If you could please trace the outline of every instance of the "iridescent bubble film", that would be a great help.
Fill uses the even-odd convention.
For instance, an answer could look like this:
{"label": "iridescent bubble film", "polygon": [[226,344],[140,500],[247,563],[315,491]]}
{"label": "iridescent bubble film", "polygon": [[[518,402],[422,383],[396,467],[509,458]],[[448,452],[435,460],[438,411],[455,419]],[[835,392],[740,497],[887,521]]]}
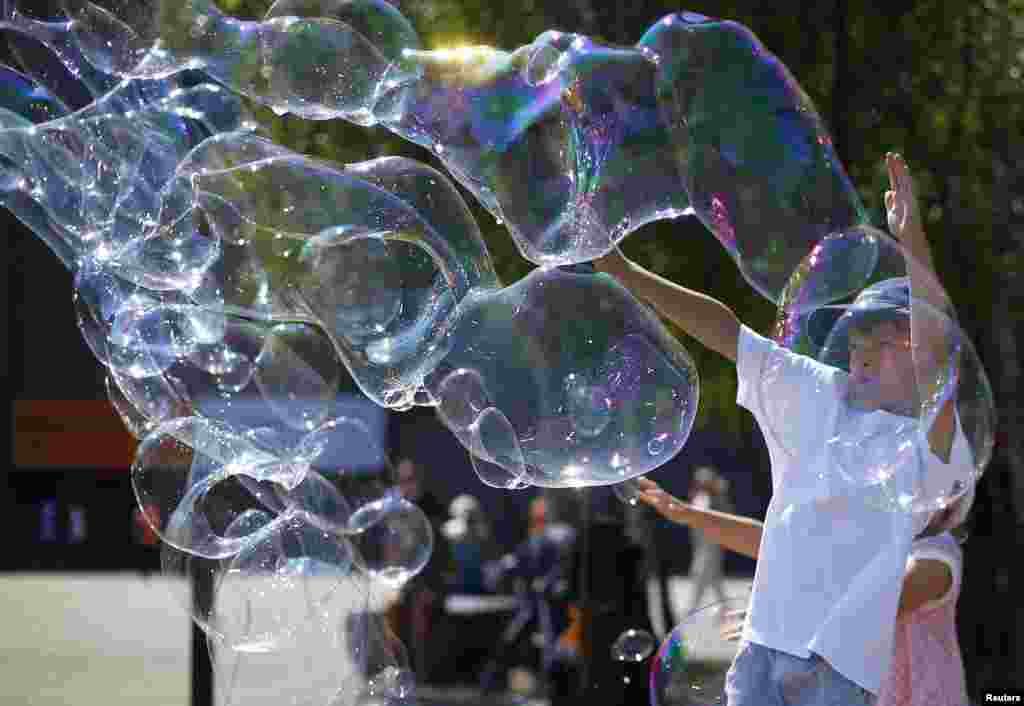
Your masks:
{"label": "iridescent bubble film", "polygon": [[833,148],[832,142],[813,104],[785,66],[743,25],[687,13],[668,15],[650,28],[637,45],[658,56],[657,90],[666,125],[671,131],[683,181],[693,210],[734,259],[748,283],[775,303],[795,268],[819,241],[830,235],[855,234],[867,223],[867,215]]}
{"label": "iridescent bubble film", "polygon": [[747,608],[747,599],[730,599],[700,608],[689,615],[669,632],[661,644],[651,662],[649,681],[651,706],[722,706],[726,705],[725,680],[727,671],[740,646],[739,636],[731,622]]}

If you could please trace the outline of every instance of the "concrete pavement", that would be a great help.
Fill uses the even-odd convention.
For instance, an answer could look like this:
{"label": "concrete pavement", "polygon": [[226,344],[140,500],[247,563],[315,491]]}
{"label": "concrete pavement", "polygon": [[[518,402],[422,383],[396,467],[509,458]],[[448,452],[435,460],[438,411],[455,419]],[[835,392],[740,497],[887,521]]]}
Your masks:
{"label": "concrete pavement", "polygon": [[[4,706],[155,706],[188,706],[190,690],[190,625],[176,599],[184,586],[157,576],[145,579],[135,573],[94,575],[17,574],[0,576],[0,702]],[[251,661],[231,699],[220,695],[218,705],[258,706],[264,702],[278,705],[289,684],[309,679],[321,672],[311,651],[294,664],[268,668]],[[422,706],[450,706],[473,703],[474,693],[470,690],[441,692],[424,689]],[[678,616],[692,604],[692,585],[684,576],[671,579],[671,601]],[[691,633],[696,645],[709,645],[716,659],[730,659],[712,632],[714,623],[707,618],[694,618],[694,624],[704,626],[706,634]],[[724,589],[729,597],[746,596],[750,580],[728,580]],[[657,629],[665,623],[658,613],[651,617]],[[715,600],[708,594],[704,604]]]}

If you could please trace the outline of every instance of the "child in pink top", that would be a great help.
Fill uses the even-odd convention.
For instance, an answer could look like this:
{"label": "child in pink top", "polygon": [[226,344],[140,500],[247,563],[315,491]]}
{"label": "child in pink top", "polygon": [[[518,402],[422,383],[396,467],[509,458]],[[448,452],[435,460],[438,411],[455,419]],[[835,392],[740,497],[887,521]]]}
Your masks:
{"label": "child in pink top", "polygon": [[[962,553],[958,542],[950,531],[963,524],[973,502],[973,489],[945,509],[935,513],[926,528],[913,542],[906,566],[895,627],[894,652],[889,671],[884,678],[875,706],[966,706],[969,702],[966,692],[964,669],[956,632],[955,611],[962,578]],[[640,499],[668,519],[703,531],[706,540],[756,559],[758,555],[762,525],[757,520],[727,513],[705,510],[683,502],[670,495],[649,479],[641,478],[637,482],[641,492]],[[738,640],[739,632],[735,625],[725,630]]]}
{"label": "child in pink top", "polygon": [[[948,579],[947,589],[937,597],[928,599],[911,610],[900,610],[895,628],[894,653],[889,672],[883,682],[876,706],[965,706],[968,702],[963,664],[956,632],[956,606],[962,578],[962,553],[958,542],[948,530],[934,535],[915,538],[908,561],[905,583],[915,574],[916,566],[926,562],[934,564],[938,574]],[[970,504],[968,498],[960,506],[965,508]],[[965,510],[956,514],[963,517]],[[952,505],[951,510],[960,509]]]}

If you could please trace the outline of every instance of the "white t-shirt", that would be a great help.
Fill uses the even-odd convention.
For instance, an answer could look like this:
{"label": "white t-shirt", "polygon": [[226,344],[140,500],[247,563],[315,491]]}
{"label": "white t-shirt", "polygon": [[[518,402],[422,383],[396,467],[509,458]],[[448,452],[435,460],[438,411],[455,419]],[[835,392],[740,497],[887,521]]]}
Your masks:
{"label": "white t-shirt", "polygon": [[[770,454],[773,494],[765,519],[745,639],[801,657],[818,654],[847,678],[876,695],[891,658],[897,604],[912,538],[927,525],[928,516],[895,510],[890,498],[899,493],[931,492],[920,485],[951,488],[955,480],[972,478],[971,454],[958,427],[949,465],[934,456],[913,420],[883,411],[863,412],[845,405],[846,372],[795,354],[742,326],[737,353],[738,403],[752,412],[762,431]],[[863,474],[880,472],[887,478],[886,483],[871,485]]]}

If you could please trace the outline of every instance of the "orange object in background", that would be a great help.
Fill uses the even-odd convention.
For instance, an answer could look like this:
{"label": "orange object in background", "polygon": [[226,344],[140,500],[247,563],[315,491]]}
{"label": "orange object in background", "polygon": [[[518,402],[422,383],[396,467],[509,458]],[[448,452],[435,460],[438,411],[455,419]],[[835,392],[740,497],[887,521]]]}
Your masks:
{"label": "orange object in background", "polygon": [[557,646],[562,653],[573,658],[578,658],[584,656],[584,648],[582,630],[583,626],[582,621],[583,614],[579,607],[574,603],[569,605],[568,610],[570,623],[558,638]]}
{"label": "orange object in background", "polygon": [[12,460],[15,468],[23,469],[94,468],[129,469],[133,460],[137,441],[127,430],[110,402],[105,400],[18,400],[12,400],[13,414],[13,447]]}

